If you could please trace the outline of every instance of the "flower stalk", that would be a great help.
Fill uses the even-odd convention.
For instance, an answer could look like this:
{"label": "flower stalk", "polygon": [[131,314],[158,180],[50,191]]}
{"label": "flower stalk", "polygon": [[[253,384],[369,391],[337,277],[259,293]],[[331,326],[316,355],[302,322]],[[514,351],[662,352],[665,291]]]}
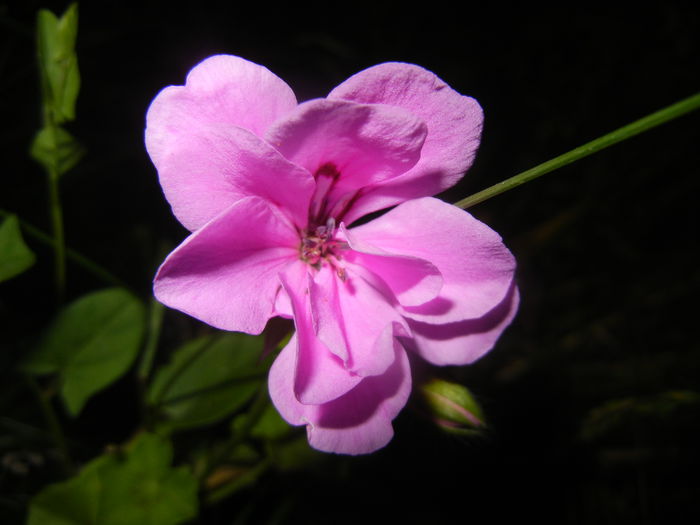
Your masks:
{"label": "flower stalk", "polygon": [[62,210],[59,193],[58,174],[55,170],[49,170],[47,179],[49,191],[49,206],[54,239],[55,257],[54,269],[57,294],[60,303],[65,295],[66,281],[66,252]]}
{"label": "flower stalk", "polygon": [[62,211],[59,195],[59,178],[77,164],[84,152],[83,148],[61,125],[75,120],[75,106],[80,84],[80,80],[75,49],[77,34],[78,15],[77,4],[73,3],[59,19],[52,12],[43,9],[38,12],[36,26],[37,48],[37,60],[42,94],[43,126],[36,135],[30,149],[31,156],[45,168],[49,193],[49,210],[55,242],[55,275],[57,296],[60,303],[65,293],[66,279],[66,254]]}
{"label": "flower stalk", "polygon": [[613,131],[596,139],[503,181],[454,203],[455,206],[466,209],[553,171],[604,149],[608,147],[700,108],[700,93],[696,94]]}
{"label": "flower stalk", "polygon": [[[119,279],[104,268],[84,255],[68,247],[64,244],[63,249],[65,254],[65,258],[70,260],[74,263],[105,283],[126,288],[129,287]],[[23,220],[18,218],[21,227],[24,232],[37,241],[58,251],[58,242],[55,238],[29,223]],[[0,209],[0,216],[5,218],[14,214],[4,209]],[[57,211],[60,215],[60,204]]]}
{"label": "flower stalk", "polygon": [[61,467],[66,475],[70,475],[75,470],[70,455],[69,449],[58,417],[51,403],[50,394],[43,391],[34,378],[27,374],[24,378],[27,384],[34,394],[39,405],[50,434],[58,451],[58,458],[61,464]]}

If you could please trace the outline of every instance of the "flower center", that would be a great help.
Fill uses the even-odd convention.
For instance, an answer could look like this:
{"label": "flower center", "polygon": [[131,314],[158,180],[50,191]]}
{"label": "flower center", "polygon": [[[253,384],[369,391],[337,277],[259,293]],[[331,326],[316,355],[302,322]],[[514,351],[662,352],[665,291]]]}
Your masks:
{"label": "flower center", "polygon": [[340,252],[348,247],[346,243],[335,238],[336,228],[335,220],[332,217],[327,220],[325,224],[301,231],[300,256],[301,260],[319,270],[322,264],[327,263],[334,268],[340,278],[345,280],[345,272],[340,263],[342,257]]}

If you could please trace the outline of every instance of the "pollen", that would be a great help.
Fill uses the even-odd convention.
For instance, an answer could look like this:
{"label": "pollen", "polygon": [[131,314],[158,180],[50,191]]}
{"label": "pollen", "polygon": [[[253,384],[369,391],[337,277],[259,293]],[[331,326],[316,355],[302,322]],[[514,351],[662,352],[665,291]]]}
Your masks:
{"label": "pollen", "polygon": [[346,278],[346,273],[345,269],[341,264],[342,257],[341,252],[348,248],[347,243],[334,238],[337,231],[335,220],[331,217],[324,224],[309,230],[305,230],[301,232],[300,254],[300,259],[316,269],[320,269],[323,264],[329,264],[336,272],[339,278],[344,281]]}

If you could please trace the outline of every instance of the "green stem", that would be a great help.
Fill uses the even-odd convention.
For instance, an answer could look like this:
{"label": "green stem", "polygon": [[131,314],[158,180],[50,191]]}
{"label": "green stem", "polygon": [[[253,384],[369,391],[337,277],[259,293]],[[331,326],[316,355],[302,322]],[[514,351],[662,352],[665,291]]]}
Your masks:
{"label": "green stem", "polygon": [[204,500],[205,504],[212,505],[222,500],[227,498],[240,489],[250,485],[272,466],[272,461],[268,458],[264,458],[261,462],[254,466],[247,472],[232,482],[225,485],[205,495]]}
{"label": "green stem", "polygon": [[638,120],[541,164],[454,203],[455,206],[465,209],[530,181],[580,159],[602,150],[610,146],[700,108],[700,93],[696,94]]}
{"label": "green stem", "polygon": [[[82,254],[64,246],[65,254],[66,258],[80,266],[90,273],[107,283],[123,287],[128,288],[123,282],[108,271]],[[56,249],[57,241],[52,237],[36,227],[18,218],[21,226],[24,232],[36,240],[52,248]],[[0,216],[7,217],[14,214],[6,210],[0,209]]]}
{"label": "green stem", "polygon": [[246,376],[242,376],[219,382],[209,386],[181,394],[161,401],[161,406],[179,403],[183,401],[197,397],[203,394],[214,392],[221,389],[227,388],[233,385],[240,385],[246,383],[258,382],[265,379],[268,373],[259,373],[257,374],[250,374]]}
{"label": "green stem", "polygon": [[198,359],[210,348],[211,348],[218,339],[218,336],[211,336],[208,340],[203,342],[201,346],[194,351],[192,355],[182,362],[178,368],[173,373],[160,391],[155,396],[154,405],[160,407],[162,404],[168,393],[180,376]]}
{"label": "green stem", "polygon": [[244,423],[231,440],[209,458],[207,462],[207,468],[204,469],[202,479],[206,479],[215,469],[224,460],[240,445],[245,442],[251,431],[262,415],[269,402],[269,397],[266,385],[264,383],[259,389],[249,409]]}
{"label": "green stem", "polygon": [[206,479],[216,468],[223,461],[240,445],[244,443],[251,431],[263,414],[270,400],[267,390],[267,386],[264,382],[260,387],[246,415],[245,422],[228,443],[210,457],[207,463],[207,467],[204,471],[204,475],[201,479]]}
{"label": "green stem", "polygon": [[39,403],[42,413],[54,442],[60,453],[60,460],[66,475],[70,475],[74,470],[65,438],[60,423],[47,394],[43,392],[35,380],[29,375],[24,375],[27,383],[34,393]]}
{"label": "green stem", "polygon": [[144,349],[138,371],[138,377],[140,382],[145,384],[150,374],[152,367],[160,335],[165,307],[153,297],[150,303],[149,320],[147,340]]}
{"label": "green stem", "polygon": [[140,397],[142,421],[147,428],[150,428],[152,421],[152,414],[148,402],[148,380],[151,373],[161,331],[165,307],[152,296],[150,304],[147,338],[142,354],[137,373],[138,386]]}
{"label": "green stem", "polygon": [[63,216],[60,201],[58,179],[58,173],[54,170],[50,170],[48,174],[49,193],[50,201],[49,203],[53,234],[55,241],[55,274],[57,295],[59,303],[63,301],[66,285],[66,254],[63,221]]}

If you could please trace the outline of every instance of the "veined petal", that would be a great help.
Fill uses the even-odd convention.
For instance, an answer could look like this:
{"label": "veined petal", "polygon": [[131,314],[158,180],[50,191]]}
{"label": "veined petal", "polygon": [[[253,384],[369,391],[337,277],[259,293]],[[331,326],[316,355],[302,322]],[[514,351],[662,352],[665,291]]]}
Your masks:
{"label": "veined petal", "polygon": [[312,323],[309,301],[310,278],[305,264],[299,263],[289,267],[280,276],[281,282],[291,301],[294,317],[296,332],[285,349],[288,353],[287,348],[293,348],[295,353],[294,386],[293,390],[297,400],[304,404],[319,404],[328,402],[346,393],[358,384],[362,378],[348,370],[341,359],[332,353],[316,335]]}
{"label": "veined petal", "polygon": [[172,138],[188,134],[194,128],[224,125],[233,125],[247,129],[261,137],[272,123],[297,106],[296,98],[291,88],[281,79],[264,67],[236,56],[226,55],[215,55],[201,62],[188,73],[185,86],[169,86],[162,90],[154,100],[148,110],[146,135],[149,152],[153,158],[158,158],[162,150]]}
{"label": "veined petal", "polygon": [[273,145],[288,159],[314,173],[318,182],[320,177],[331,178],[333,183],[328,199],[332,205],[345,196],[350,199],[357,190],[394,178],[404,173],[414,166],[420,157],[427,130],[424,121],[402,108],[385,105],[367,105],[339,100],[319,99],[300,104],[295,110],[287,114],[269,129],[266,138]]}
{"label": "veined petal", "polygon": [[197,229],[227,208],[235,201],[250,196],[262,197],[285,211],[299,228],[303,228],[307,220],[309,203],[315,187],[313,177],[304,169],[288,161],[268,144],[248,131],[237,127],[212,127],[205,130],[194,130],[183,140],[171,142],[172,150],[161,157],[157,166],[161,185],[174,213],[181,223],[192,230]]}
{"label": "veined petal", "polygon": [[340,99],[369,104],[385,104],[405,108],[425,122],[428,128],[428,134],[422,149],[420,161],[404,175],[381,183],[361,196],[353,206],[352,212],[345,219],[348,224],[369,212],[384,208],[412,198],[434,195],[454,185],[471,165],[479,145],[483,120],[483,111],[475,99],[459,94],[434,74],[416,65],[403,63],[386,63],[369,68],[354,75],[334,89],[329,95],[328,99]]}
{"label": "veined petal", "polygon": [[[160,92],[149,107],[145,134],[146,146],[150,156],[159,173],[161,184],[176,216],[190,230],[197,229],[223,211],[243,193],[241,188],[231,187],[230,175],[235,172],[235,162],[243,144],[239,144],[241,127],[261,137],[269,125],[296,106],[295,96],[287,84],[263,67],[235,56],[218,55],[204,61],[191,70],[184,86],[170,86]],[[261,147],[257,146],[252,153],[257,153]]]}
{"label": "veined petal", "polygon": [[360,376],[372,376],[384,373],[394,360],[393,341],[394,331],[404,334],[409,332],[406,322],[383,294],[359,275],[348,268],[343,279],[340,279],[335,270],[326,264],[314,276],[309,288],[312,314],[318,336],[333,353],[345,360],[347,369]]}
{"label": "veined petal", "polygon": [[403,307],[403,315],[415,320],[440,324],[478,318],[489,312],[501,302],[511,288],[516,262],[498,234],[463,210],[433,198],[422,198],[403,203],[376,219],[352,230],[353,235],[362,241],[392,253],[425,259],[435,265],[442,275],[443,284],[438,297],[422,305]]}
{"label": "veined petal", "polygon": [[423,304],[433,299],[438,295],[443,283],[443,279],[438,269],[429,261],[415,257],[392,254],[363,242],[341,223],[341,231],[351,249],[344,253],[344,258],[353,263],[362,266],[381,278],[402,305],[407,306],[413,306]]}
{"label": "veined petal", "polygon": [[370,453],[385,446],[393,436],[392,421],[404,406],[411,391],[411,377],[409,363],[405,352],[398,342],[394,341],[393,347],[395,359],[383,375],[365,378],[351,391],[331,402],[319,405],[303,405],[294,397],[292,380],[293,356],[292,352],[280,353],[270,369],[269,388],[271,399],[283,418],[293,425],[306,424],[309,443],[318,450],[353,455]]}
{"label": "veined petal", "polygon": [[518,288],[514,284],[504,300],[488,313],[479,318],[439,325],[409,320],[409,324],[412,330],[412,342],[408,343],[420,355],[428,361],[436,365],[462,365],[472,363],[493,348],[497,340],[513,319],[518,308],[519,302]]}
{"label": "veined petal", "polygon": [[161,265],[154,282],[154,292],[157,299],[167,306],[177,309],[220,329],[258,334],[263,330],[268,319],[272,316],[275,299],[280,285],[278,275],[283,268],[298,258],[298,235],[288,220],[266,201],[256,197],[249,197],[236,202],[225,211],[186,239]]}

